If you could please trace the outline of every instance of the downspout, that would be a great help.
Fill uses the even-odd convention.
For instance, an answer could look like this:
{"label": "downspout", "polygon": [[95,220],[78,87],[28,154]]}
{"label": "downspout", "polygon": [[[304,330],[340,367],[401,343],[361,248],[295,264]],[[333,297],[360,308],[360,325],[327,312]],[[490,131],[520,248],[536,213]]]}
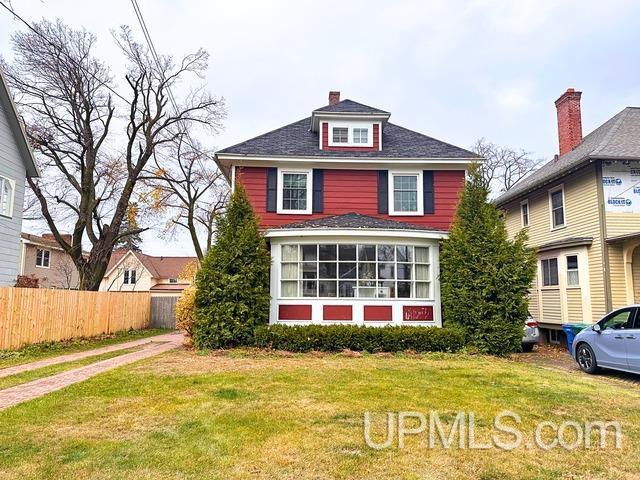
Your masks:
{"label": "downspout", "polygon": [[607,236],[606,225],[606,216],[604,200],[604,195],[602,185],[602,160],[597,160],[595,164],[596,172],[597,189],[599,230],[603,261],[603,267],[602,271],[603,275],[605,296],[605,304],[606,314],[612,310],[612,303],[611,284],[608,245],[606,241]]}

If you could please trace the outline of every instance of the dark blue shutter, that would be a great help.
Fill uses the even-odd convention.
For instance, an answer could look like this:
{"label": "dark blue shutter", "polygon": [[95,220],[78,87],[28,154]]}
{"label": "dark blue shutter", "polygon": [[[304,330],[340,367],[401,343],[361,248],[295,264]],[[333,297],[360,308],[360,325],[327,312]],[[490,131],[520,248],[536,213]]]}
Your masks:
{"label": "dark blue shutter", "polygon": [[313,189],[312,202],[312,209],[313,213],[321,213],[323,212],[324,170],[322,169],[313,169],[312,178]]}
{"label": "dark blue shutter", "polygon": [[427,170],[423,170],[423,198],[424,214],[431,214],[435,213],[434,192],[434,184],[433,171]]}
{"label": "dark blue shutter", "polygon": [[379,170],[378,173],[378,213],[383,214],[388,214],[388,204],[389,200],[388,189],[388,170]]}
{"label": "dark blue shutter", "polygon": [[268,168],[267,171],[266,196],[266,212],[277,212],[277,181],[278,173],[277,168]]}

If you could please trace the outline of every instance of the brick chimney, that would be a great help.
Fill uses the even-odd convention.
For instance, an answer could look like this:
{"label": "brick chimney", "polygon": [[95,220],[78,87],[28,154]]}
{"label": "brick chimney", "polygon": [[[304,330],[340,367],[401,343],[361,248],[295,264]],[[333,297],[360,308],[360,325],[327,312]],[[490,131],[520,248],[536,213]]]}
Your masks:
{"label": "brick chimney", "polygon": [[[45,233],[41,235],[43,239],[56,241],[55,237],[54,237],[53,233]],[[72,235],[70,234],[60,234],[63,239],[63,240],[70,244],[72,243]]]}
{"label": "brick chimney", "polygon": [[582,92],[577,92],[572,88],[568,88],[555,102],[557,112],[559,147],[559,154],[561,156],[575,148],[582,140],[581,110],[580,105],[580,101]]}
{"label": "brick chimney", "polygon": [[330,106],[334,105],[339,102],[340,102],[340,92],[338,91],[330,91],[329,94],[329,104]]}

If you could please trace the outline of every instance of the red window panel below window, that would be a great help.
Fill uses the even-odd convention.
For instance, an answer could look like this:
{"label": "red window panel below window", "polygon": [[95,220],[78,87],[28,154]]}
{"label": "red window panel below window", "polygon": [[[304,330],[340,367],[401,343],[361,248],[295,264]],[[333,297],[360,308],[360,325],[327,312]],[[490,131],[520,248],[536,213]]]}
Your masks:
{"label": "red window panel below window", "polygon": [[352,321],[352,305],[323,305],[323,320],[338,321]]}
{"label": "red window panel below window", "polygon": [[403,321],[434,321],[433,310],[433,306],[403,306]]}
{"label": "red window panel below window", "polygon": [[312,318],[312,309],[311,305],[279,305],[278,316],[278,320],[287,320],[310,321]]}
{"label": "red window panel below window", "polygon": [[379,306],[365,305],[364,308],[364,321],[392,321],[392,306]]}

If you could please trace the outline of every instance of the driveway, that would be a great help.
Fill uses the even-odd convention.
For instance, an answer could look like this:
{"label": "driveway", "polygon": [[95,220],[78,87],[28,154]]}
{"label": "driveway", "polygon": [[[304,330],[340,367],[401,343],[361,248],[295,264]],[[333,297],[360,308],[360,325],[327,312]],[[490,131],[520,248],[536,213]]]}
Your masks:
{"label": "driveway", "polygon": [[532,353],[519,353],[512,356],[512,359],[519,362],[529,363],[543,367],[562,371],[578,375],[601,379],[605,381],[614,382],[619,385],[621,383],[631,387],[636,388],[640,386],[640,375],[609,370],[601,370],[598,374],[592,375],[587,374],[581,371],[577,364],[572,358],[564,346],[546,345],[537,345]]}

